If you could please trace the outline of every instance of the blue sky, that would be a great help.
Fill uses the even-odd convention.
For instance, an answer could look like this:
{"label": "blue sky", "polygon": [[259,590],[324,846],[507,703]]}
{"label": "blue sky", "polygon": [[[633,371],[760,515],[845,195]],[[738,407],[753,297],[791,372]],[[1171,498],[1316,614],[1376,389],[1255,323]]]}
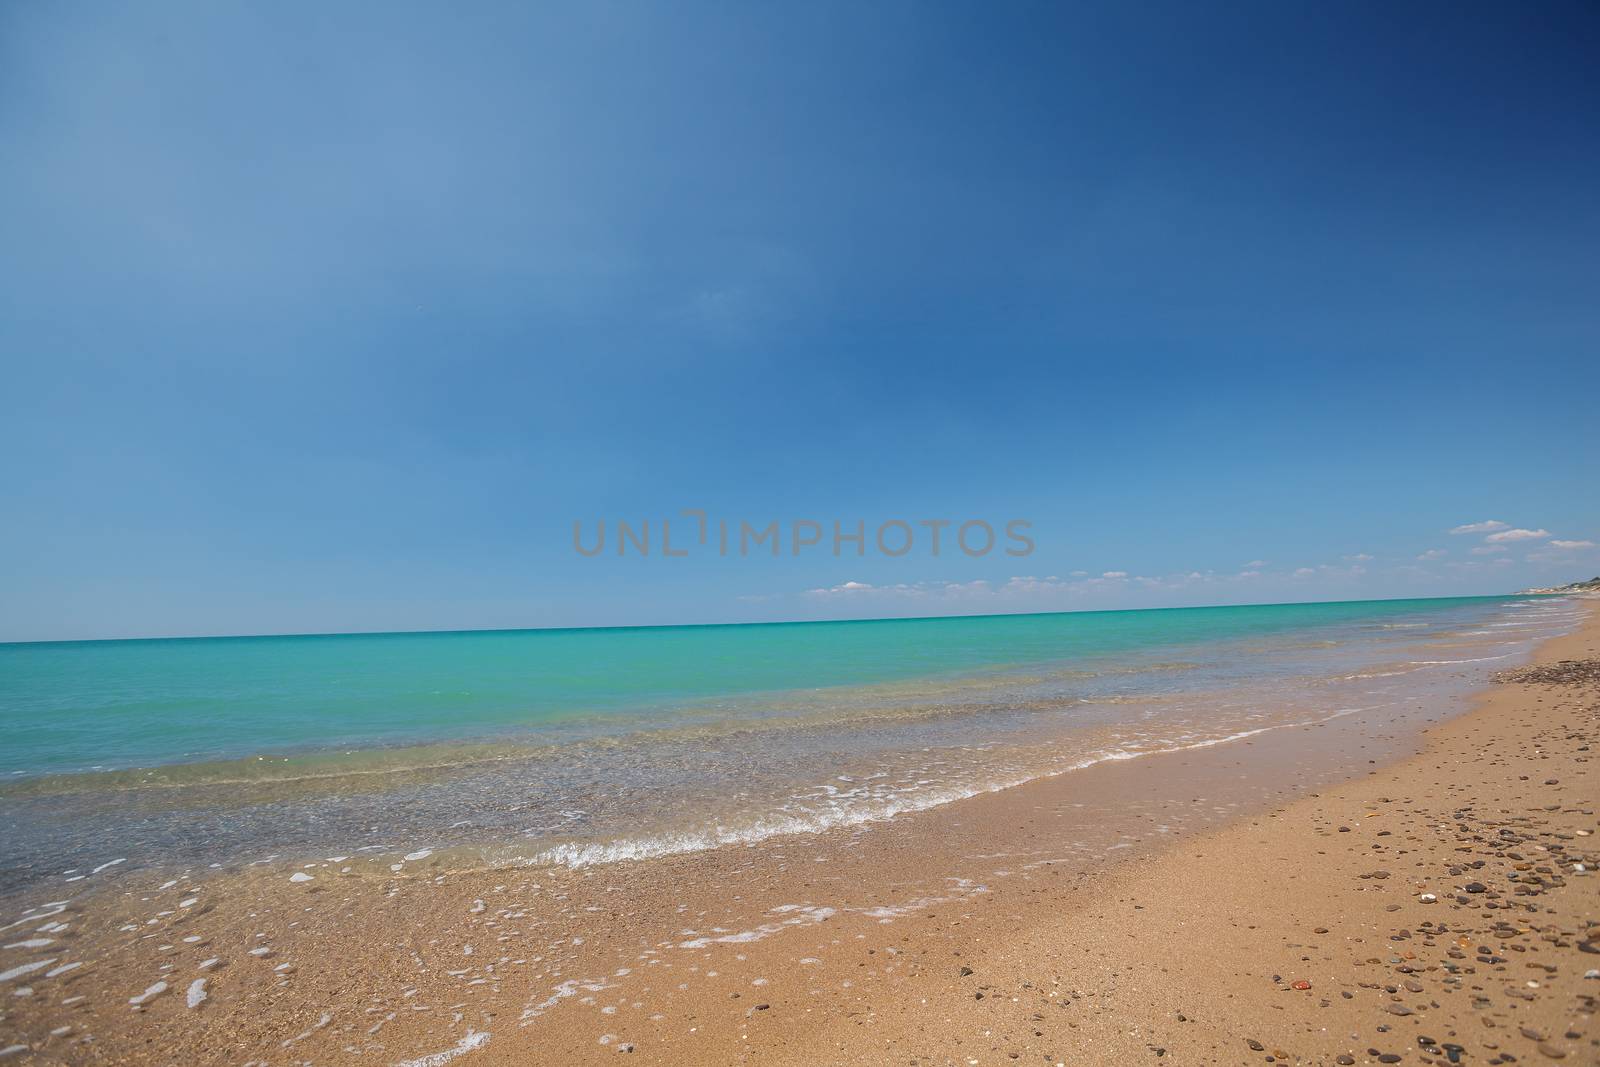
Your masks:
{"label": "blue sky", "polygon": [[[1600,320],[1600,139],[1593,136],[1600,15],[1588,4],[911,4],[248,5],[211,3],[5,5],[0,23],[0,639],[717,621],[1495,592],[1600,573]],[[1026,559],[963,555],[578,557],[573,522],[660,520],[687,508],[743,520],[1029,519],[1037,549]]]}

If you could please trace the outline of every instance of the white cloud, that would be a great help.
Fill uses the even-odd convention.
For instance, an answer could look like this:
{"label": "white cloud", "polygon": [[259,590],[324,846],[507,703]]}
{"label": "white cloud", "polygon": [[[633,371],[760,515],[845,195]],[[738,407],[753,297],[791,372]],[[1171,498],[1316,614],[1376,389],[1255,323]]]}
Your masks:
{"label": "white cloud", "polygon": [[[1191,570],[1158,575],[1145,575],[1123,570],[1109,570],[1094,574],[1079,569],[1066,576],[1014,575],[1004,581],[927,579],[907,583],[877,584],[851,579],[832,586],[804,590],[800,595],[812,601],[865,608],[875,605],[911,607],[922,610],[993,605],[997,608],[1061,605],[1093,598],[1224,587],[1224,583],[1238,583],[1242,589],[1252,583],[1282,577],[1278,572],[1249,567],[1234,573],[1218,573],[1212,570]],[[1302,567],[1292,572],[1294,578],[1352,578],[1368,573],[1362,563],[1324,564]],[[795,593],[740,596],[739,600],[753,603],[786,598]],[[1373,557],[1365,553],[1344,557],[1348,560],[1369,560]]]}
{"label": "white cloud", "polygon": [[1364,553],[1356,553],[1358,554],[1346,555],[1341,558],[1350,562],[1361,563],[1373,560],[1375,557],[1370,554]]}
{"label": "white cloud", "polygon": [[986,594],[992,592],[990,584],[987,580],[979,579],[964,583],[945,583],[944,592],[948,594],[957,595],[968,593]]}
{"label": "white cloud", "polygon": [[1440,549],[1430,549],[1417,556],[1417,559],[1422,561],[1439,559],[1448,554],[1446,550]]}
{"label": "white cloud", "polygon": [[1488,535],[1485,540],[1491,543],[1507,542],[1546,538],[1550,536],[1549,531],[1542,529],[1532,530],[1520,528],[1506,530]]}
{"label": "white cloud", "polygon": [[1591,549],[1596,547],[1596,542],[1589,540],[1566,540],[1556,539],[1550,541],[1550,545],[1557,548],[1573,550],[1584,549]]}
{"label": "white cloud", "polygon": [[1479,522],[1465,524],[1454,527],[1448,532],[1453,535],[1484,533],[1507,529],[1508,524],[1499,520],[1486,520]]}
{"label": "white cloud", "polygon": [[1486,545],[1484,546],[1476,546],[1471,549],[1472,554],[1477,555],[1488,555],[1507,551],[1506,547],[1502,545]]}
{"label": "white cloud", "polygon": [[828,597],[875,593],[900,592],[910,592],[912,587],[903,585],[895,586],[877,586],[851,580],[832,587],[813,589],[806,591],[806,595],[814,597]]}
{"label": "white cloud", "polygon": [[1259,570],[1267,565],[1267,561],[1259,559],[1246,562],[1242,565],[1242,569],[1249,570]]}

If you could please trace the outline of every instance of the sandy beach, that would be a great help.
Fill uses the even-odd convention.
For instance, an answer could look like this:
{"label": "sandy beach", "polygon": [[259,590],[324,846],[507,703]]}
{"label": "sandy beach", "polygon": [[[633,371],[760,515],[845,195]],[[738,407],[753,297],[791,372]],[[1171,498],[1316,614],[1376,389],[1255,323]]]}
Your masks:
{"label": "sandy beach", "polygon": [[225,873],[189,872],[158,883],[141,872],[110,891],[6,914],[4,1050],[12,1063],[557,1063],[590,1062],[865,1064],[1138,1063],[1595,1062],[1596,922],[1595,785],[1589,755],[1600,707],[1600,623],[1593,612],[1573,633],[1542,645],[1533,663],[1588,662],[1493,686],[1465,714],[1351,715],[1183,752],[1108,763],[866,827],[579,870],[458,867],[449,853],[413,853],[394,863],[345,855]]}

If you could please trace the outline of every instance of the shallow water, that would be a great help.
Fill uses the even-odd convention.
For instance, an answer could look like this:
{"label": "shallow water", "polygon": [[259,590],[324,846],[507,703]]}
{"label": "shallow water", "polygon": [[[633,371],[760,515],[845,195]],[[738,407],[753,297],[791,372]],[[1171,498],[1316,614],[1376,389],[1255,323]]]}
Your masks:
{"label": "shallow water", "polygon": [[0,646],[1,808],[10,827],[0,858],[0,890],[46,881],[103,878],[145,865],[221,865],[318,852],[386,854],[458,847],[489,860],[580,866],[876,821],[1105,760],[1226,742],[1277,728],[1463,693],[1578,619],[1577,607],[1562,599],[1509,597],[755,626],[104,642]]}

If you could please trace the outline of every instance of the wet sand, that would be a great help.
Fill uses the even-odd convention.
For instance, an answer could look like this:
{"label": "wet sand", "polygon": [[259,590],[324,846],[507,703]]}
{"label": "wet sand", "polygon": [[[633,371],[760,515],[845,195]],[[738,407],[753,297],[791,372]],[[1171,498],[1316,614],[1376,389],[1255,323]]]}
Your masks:
{"label": "wet sand", "polygon": [[[708,1063],[1247,1063],[1600,1061],[1592,1023],[1597,912],[1596,784],[1589,758],[1600,702],[1596,684],[1501,684],[1471,710],[1422,706],[1355,714],[1207,748],[1105,764],[868,827],[585,870],[453,868],[449,854],[413,855],[397,865],[349,856],[228,873],[137,874],[57,906],[7,907],[0,947],[0,1050],[20,1045],[5,1062],[462,1064],[615,1062]],[[1575,633],[1544,645],[1535,662],[1600,658],[1600,625],[1593,614]]]}

